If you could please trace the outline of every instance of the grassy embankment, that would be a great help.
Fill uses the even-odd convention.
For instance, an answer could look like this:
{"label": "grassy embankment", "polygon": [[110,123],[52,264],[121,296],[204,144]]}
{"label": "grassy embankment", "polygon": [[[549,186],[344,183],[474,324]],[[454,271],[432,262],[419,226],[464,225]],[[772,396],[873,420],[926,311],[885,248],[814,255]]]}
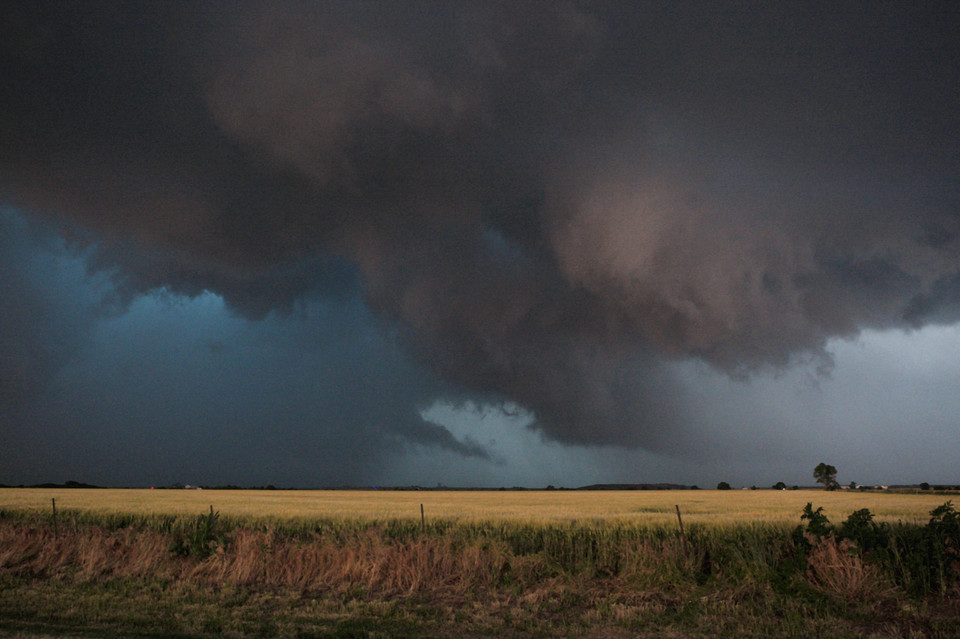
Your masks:
{"label": "grassy embankment", "polygon": [[[802,538],[791,534],[810,500],[838,525],[852,512],[866,507],[889,525],[888,546],[901,554],[925,523],[942,496],[775,491],[589,492],[289,492],[45,490],[0,489],[0,632],[101,635],[368,636],[422,635],[445,636],[622,636],[671,634],[692,636],[956,636],[959,595],[952,575],[913,574],[905,560],[858,552],[849,540]],[[678,534],[675,505],[683,512],[686,540]],[[57,498],[57,528],[53,527],[49,498]],[[420,503],[428,516],[421,530]]]}

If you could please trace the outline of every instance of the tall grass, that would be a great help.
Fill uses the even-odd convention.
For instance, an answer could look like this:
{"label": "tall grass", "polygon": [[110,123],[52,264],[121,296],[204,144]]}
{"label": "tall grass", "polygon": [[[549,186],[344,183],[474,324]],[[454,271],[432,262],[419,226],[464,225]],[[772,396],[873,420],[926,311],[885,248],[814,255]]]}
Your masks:
{"label": "tall grass", "polygon": [[207,514],[175,514],[150,511],[91,510],[58,507],[58,527],[52,527],[52,513],[39,508],[1,508],[0,515],[0,570],[27,575],[92,578],[166,575],[170,578],[336,591],[374,591],[388,594],[445,591],[459,593],[509,584],[524,590],[545,579],[598,579],[640,584],[671,584],[677,588],[693,588],[721,580],[727,583],[779,583],[791,589],[801,582],[842,599],[857,598],[870,589],[883,593],[891,584],[914,594],[946,593],[960,574],[960,523],[951,508],[927,524],[876,522],[868,509],[856,510],[839,529],[831,526],[822,509],[813,510],[809,502],[805,510],[806,533],[793,531],[801,513],[796,511],[792,522],[760,518],[716,525],[695,520],[686,525],[686,539],[681,541],[676,523],[652,523],[644,518],[494,519],[433,517],[422,523],[418,518],[222,514],[210,507]]}
{"label": "tall grass", "polygon": [[[424,533],[398,520],[381,524],[308,531],[242,527],[208,532],[213,543],[183,542],[198,530],[198,520],[179,522],[163,531],[151,526],[113,528],[83,524],[62,527],[57,538],[49,525],[8,518],[0,520],[0,570],[22,575],[88,580],[128,577],[186,579],[212,584],[261,585],[301,589],[305,591],[367,592],[383,595],[429,594],[439,596],[479,593],[503,587],[529,589],[549,579],[597,578],[639,583],[672,582],[695,585],[702,574],[704,556],[712,553],[711,574],[747,575],[767,570],[789,547],[789,535],[755,532],[751,542],[768,548],[764,551],[724,553],[720,550],[744,541],[743,537],[693,530],[686,553],[674,531],[653,527],[605,525],[454,524]],[[186,548],[202,548],[203,552],[182,552]]]}
{"label": "tall grass", "polygon": [[[18,628],[35,627],[39,619],[59,629],[72,622],[104,628],[101,613],[85,615],[64,604],[85,597],[97,611],[109,609],[117,635],[151,619],[137,613],[145,605],[157,605],[157,618],[181,613],[182,595],[221,602],[262,621],[307,602],[341,610],[344,605],[364,606],[373,628],[382,627],[385,610],[413,610],[425,616],[395,629],[398,635],[430,634],[457,637],[458,632],[437,632],[441,625],[469,620],[463,634],[474,636],[523,635],[533,627],[542,636],[579,636],[585,622],[597,636],[636,634],[644,636],[865,636],[865,627],[886,636],[912,636],[921,608],[931,637],[952,637],[960,616],[960,559],[955,550],[959,538],[950,515],[938,518],[938,525],[876,522],[860,509],[838,528],[823,520],[815,535],[807,518],[805,527],[779,521],[747,521],[737,525],[687,524],[685,541],[675,524],[654,524],[641,520],[574,519],[536,522],[505,519],[431,519],[346,517],[256,517],[222,514],[208,507],[189,514],[96,512],[58,507],[58,527],[53,526],[51,511],[0,508],[0,624],[23,618]],[[223,616],[221,605],[212,605],[199,627],[207,633],[234,627],[234,634],[298,636],[299,626],[280,632],[259,626],[238,631],[244,621]],[[44,609],[24,605],[39,592],[50,602]],[[263,608],[237,602],[262,600],[283,601]],[[147,588],[160,603],[137,595]],[[344,636],[358,636],[347,619]],[[182,626],[168,625],[157,631],[173,632]],[[316,624],[315,615],[297,624]]]}

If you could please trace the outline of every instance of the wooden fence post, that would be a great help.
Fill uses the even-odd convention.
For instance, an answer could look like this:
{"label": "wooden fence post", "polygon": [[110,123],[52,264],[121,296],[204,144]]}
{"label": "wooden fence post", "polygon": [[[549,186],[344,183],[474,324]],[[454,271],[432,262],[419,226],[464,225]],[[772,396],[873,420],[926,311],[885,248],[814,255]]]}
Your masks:
{"label": "wooden fence post", "polygon": [[682,541],[684,554],[687,554],[687,542],[682,521],[679,505],[675,505],[679,524]]}
{"label": "wooden fence post", "polygon": [[55,498],[51,498],[52,504],[52,508],[53,522],[55,534],[55,539],[59,539],[58,525],[56,509],[55,502]]}
{"label": "wooden fence post", "polygon": [[425,523],[424,508],[422,503],[420,504],[421,516],[421,530],[423,534],[425,531]]}

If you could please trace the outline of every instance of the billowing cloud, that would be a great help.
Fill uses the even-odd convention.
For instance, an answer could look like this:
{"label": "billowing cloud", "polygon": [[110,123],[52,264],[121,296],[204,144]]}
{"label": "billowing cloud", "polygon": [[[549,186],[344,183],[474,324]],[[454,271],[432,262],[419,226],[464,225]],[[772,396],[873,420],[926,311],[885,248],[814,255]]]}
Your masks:
{"label": "billowing cloud", "polygon": [[87,283],[81,259],[59,240],[48,226],[28,220],[8,209],[0,207],[0,315],[3,329],[0,333],[0,407],[16,411],[22,404],[33,400],[56,372],[77,350],[91,327],[90,316],[105,304],[93,282],[91,296],[78,295],[77,286]]}
{"label": "billowing cloud", "polygon": [[[534,428],[561,442],[619,444],[675,451],[683,398],[670,362],[696,359],[738,377],[812,358],[828,364],[827,340],[877,329],[955,322],[960,308],[960,228],[956,8],[948,4],[827,7],[644,4],[452,3],[371,6],[354,3],[209,3],[5,4],[0,49],[0,196],[4,202],[70,230],[94,268],[108,274],[125,299],[160,288],[194,297],[211,290],[246,318],[291,311],[299,301],[357,294],[411,355],[451,388],[473,397],[514,402],[534,414]],[[477,455],[483,450],[417,418],[405,429],[411,438]]]}
{"label": "billowing cloud", "polygon": [[160,290],[119,305],[107,274],[88,277],[84,254],[64,244],[48,226],[30,221],[14,211],[0,208],[3,268],[0,272],[0,303],[4,329],[0,335],[0,446],[7,452],[0,482],[37,482],[82,477],[99,484],[128,485],[187,483],[303,486],[360,485],[390,481],[383,469],[390,460],[424,450],[496,466],[499,458],[468,434],[456,435],[420,414],[441,395],[457,401],[462,395],[410,360],[354,294],[303,302],[289,313],[274,313],[255,321],[226,313],[222,297],[207,291],[191,299]]}

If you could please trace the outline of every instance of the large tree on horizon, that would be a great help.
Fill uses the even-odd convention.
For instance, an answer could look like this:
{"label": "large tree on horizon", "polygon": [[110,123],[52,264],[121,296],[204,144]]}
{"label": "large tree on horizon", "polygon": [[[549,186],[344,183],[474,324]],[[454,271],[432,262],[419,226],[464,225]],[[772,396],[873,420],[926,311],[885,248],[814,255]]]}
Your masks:
{"label": "large tree on horizon", "polygon": [[813,472],[813,475],[817,482],[823,484],[826,490],[835,490],[839,486],[836,480],[837,470],[834,466],[821,462],[816,467]]}

